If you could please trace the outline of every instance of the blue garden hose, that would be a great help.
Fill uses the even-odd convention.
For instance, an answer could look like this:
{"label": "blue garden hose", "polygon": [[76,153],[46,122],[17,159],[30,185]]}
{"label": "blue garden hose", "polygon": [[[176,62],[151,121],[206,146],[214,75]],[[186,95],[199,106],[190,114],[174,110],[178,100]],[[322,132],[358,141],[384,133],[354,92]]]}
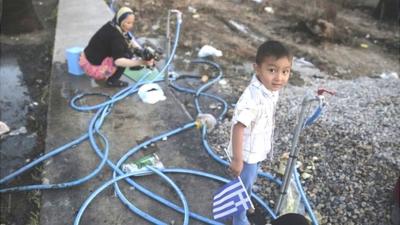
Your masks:
{"label": "blue garden hose", "polygon": [[[195,104],[197,111],[197,113],[202,113],[199,102],[199,99],[200,93],[208,89],[212,85],[216,82],[220,80],[223,75],[222,70],[219,65],[213,62],[206,60],[201,60],[197,59],[197,60],[192,61],[192,63],[201,63],[209,65],[215,68],[218,72],[218,73],[217,77],[206,83],[199,88],[197,90],[195,96]],[[221,112],[221,117],[223,117],[226,111],[222,113]]]}
{"label": "blue garden hose", "polygon": [[[204,125],[202,132],[202,142],[204,147],[212,158],[223,165],[228,167],[229,163],[222,159],[216,154],[212,150],[209,146],[207,140],[207,129]],[[318,224],[317,220],[307,199],[298,177],[297,176],[298,181],[297,185],[297,189],[300,194],[307,211],[311,218],[314,225]],[[322,114],[322,108],[321,103],[316,109],[312,115],[304,122],[304,127],[309,126],[315,122]],[[201,111],[198,102],[198,97],[200,92],[208,87],[209,87],[208,83],[200,88],[196,92],[195,100],[197,112],[201,114]],[[257,174],[265,177],[270,180],[273,181],[279,185],[282,185],[282,182],[268,173],[260,172]],[[187,91],[192,94],[194,91],[187,88],[182,88],[171,82],[171,86],[175,88],[180,91]],[[214,63],[206,63],[216,68],[217,70],[221,71],[219,66]],[[220,71],[219,76],[211,81],[213,83],[221,78],[222,74]],[[272,210],[269,211],[270,215],[274,215],[271,214]],[[190,78],[194,78],[191,75]]]}
{"label": "blue garden hose", "polygon": [[186,225],[189,223],[189,208],[185,197],[182,192],[178,187],[169,177],[165,175],[157,169],[153,167],[149,166],[146,167],[151,170],[153,172],[158,175],[170,184],[174,189],[177,193],[182,202],[184,210],[184,219],[183,224]]}
{"label": "blue garden hose", "polygon": [[[312,222],[313,225],[318,225],[318,221],[316,217],[313,212],[312,208],[309,201],[306,196],[302,186],[301,184],[300,177],[297,170],[295,168],[294,170],[294,175],[296,187],[297,189],[300,194],[301,198],[306,210],[311,218]],[[317,119],[322,115],[324,103],[320,103],[314,111],[311,116],[306,119],[303,126],[303,129],[311,125],[316,122]]]}
{"label": "blue garden hose", "polygon": [[[229,163],[221,158],[215,153],[213,151],[209,145],[206,137],[207,131],[206,127],[203,127],[202,132],[202,142],[204,147],[209,155],[215,160],[221,164],[226,167],[229,166]],[[269,173],[263,172],[258,172],[258,176],[259,175],[268,179],[269,180],[274,182],[280,186],[282,183],[278,178],[273,176]]]}
{"label": "blue garden hose", "polygon": [[[79,144],[86,140],[88,138],[88,134],[84,134],[78,138],[60,147],[55,149],[44,155],[35,160],[34,160],[17,170],[12,173],[1,179],[0,180],[0,185],[4,183],[13,179],[19,175],[29,170],[38,164],[44,161],[69,149],[71,149],[75,147]],[[98,95],[110,98],[109,96],[101,93],[95,93],[97,94],[92,93],[88,93],[84,96]],[[85,95],[81,95],[82,97]],[[77,100],[79,99],[78,97]]]}
{"label": "blue garden hose", "polygon": [[[134,175],[134,173],[128,173],[114,178],[113,179],[108,181],[94,191],[85,201],[80,208],[74,221],[74,225],[79,225],[81,219],[84,212],[88,206],[99,193],[100,193],[106,188],[112,184],[118,181]],[[150,223],[151,222],[157,224],[163,225],[167,225],[167,223],[165,223],[159,220],[155,220],[151,217],[148,216],[148,214],[144,213],[140,215],[145,219],[148,219]]]}
{"label": "blue garden hose", "polygon": [[[227,183],[231,181],[227,179],[216,175],[203,172],[194,170],[186,169],[174,168],[176,169],[170,168],[166,169],[162,169],[162,172],[169,173],[179,173],[195,175],[204,177],[216,180],[222,182]],[[276,216],[272,209],[259,197],[255,194],[253,192],[251,197],[252,197],[264,208],[266,209],[273,219],[276,219]]]}
{"label": "blue garden hose", "polygon": [[[194,127],[196,123],[192,122],[176,129],[165,133],[144,142],[138,146],[137,146],[129,152],[127,152],[132,154],[154,142],[159,141],[165,138],[178,133]],[[151,217],[138,209],[132,204],[126,200],[126,197],[125,199],[121,199],[125,205],[127,205],[129,209],[133,211],[137,214],[141,216],[146,219],[152,218]],[[194,218],[204,222],[206,222],[210,224],[221,224],[212,221],[206,218],[193,213],[190,215],[194,217]],[[149,195],[153,193],[146,190],[147,189],[142,188],[131,180],[127,180],[131,185],[134,184],[133,186],[138,190],[147,191],[147,195]],[[125,174],[118,168],[120,167],[115,166],[111,161],[107,160],[107,163],[111,166],[114,171],[118,172],[118,174]],[[159,198],[155,200],[160,200],[160,199],[164,200],[164,205],[165,203],[166,202],[171,204],[167,204],[170,208],[172,203],[171,203],[164,199],[160,197]],[[99,158],[104,158],[104,157],[100,151],[95,149],[96,153],[101,157]],[[116,190],[118,195],[119,188],[117,186]],[[177,206],[175,206],[174,209],[181,209]],[[152,220],[153,222],[157,220]],[[147,215],[145,216],[143,217],[143,215]],[[121,197],[121,195],[118,196]]]}
{"label": "blue garden hose", "polygon": [[312,115],[308,118],[306,120],[304,123],[303,128],[307,127],[313,124],[322,114],[323,106],[322,108],[321,103],[315,110]]}
{"label": "blue garden hose", "polygon": [[[203,92],[199,93],[199,96],[204,96],[215,100],[223,104],[223,110],[221,114],[219,115],[218,120],[222,120],[224,115],[227,111],[228,105],[225,100],[218,96],[206,93],[201,93]],[[192,94],[196,94],[196,91],[191,89],[181,87],[176,84],[172,82],[170,84],[171,88],[172,87],[176,90],[182,92],[184,92]]]}
{"label": "blue garden hose", "polygon": [[299,192],[303,203],[309,216],[310,216],[313,225],[318,225],[318,221],[315,215],[314,214],[310,204],[307,198],[303,188],[301,184],[300,177],[296,169],[294,169],[295,171],[294,176],[297,189]]}
{"label": "blue garden hose", "polygon": [[[196,107],[197,113],[201,113],[198,101],[198,97],[202,95],[212,98],[222,103],[224,107],[221,113],[218,117],[218,120],[222,120],[227,111],[228,104],[220,97],[205,93],[202,93],[202,91],[209,87],[208,83],[200,87],[197,91],[192,89],[186,88],[181,87],[174,83],[175,82],[170,82],[170,85],[174,88],[179,91],[191,93],[195,93],[195,97]],[[216,154],[212,150],[208,144],[207,137],[206,139],[207,134],[206,127],[203,127],[202,136],[202,142],[204,147],[207,151],[210,156],[215,160],[225,166],[227,166],[230,164],[228,162],[222,159]],[[209,65],[215,68],[218,72],[218,76],[210,82],[214,83],[221,79],[222,75],[222,71],[219,65],[213,62],[205,60],[197,60],[192,63],[204,63]],[[279,185],[283,184],[280,180],[268,173],[262,172],[258,172],[259,175],[273,181]],[[194,78],[194,76],[190,76],[190,78]]]}
{"label": "blue garden hose", "polygon": [[[91,93],[81,94],[74,97],[70,103],[71,107],[79,111],[87,111],[96,109],[100,109],[94,117],[89,128],[88,134],[83,135],[79,138],[54,150],[51,151],[47,154],[35,160],[0,180],[0,184],[2,184],[13,179],[17,176],[32,168],[36,165],[80,143],[89,138],[91,145],[94,149],[98,148],[93,135],[93,125],[97,124],[95,131],[97,132],[113,104],[118,101],[136,92],[137,88],[150,73],[142,77],[135,85],[125,88],[118,92],[110,99],[97,105],[89,106],[81,106],[76,104],[77,101],[84,97],[94,95]],[[70,182],[59,184],[52,184],[32,185],[0,189],[0,193],[12,191],[23,191],[37,189],[64,188],[81,184],[93,178],[101,169],[104,166],[106,157],[104,158],[96,169],[91,173],[83,178]],[[105,137],[99,133],[106,145],[105,151],[108,155],[108,143]],[[179,35],[176,35],[176,41],[174,45],[174,51],[176,48]],[[171,56],[163,70],[165,70],[173,57]],[[179,34],[180,28],[180,23],[177,23],[177,31]],[[100,123],[96,120],[100,119]],[[101,94],[99,94],[105,96],[107,95]]]}
{"label": "blue garden hose", "polygon": [[[14,178],[18,175],[26,171],[41,162],[81,142],[89,137],[92,145],[98,153],[99,151],[93,137],[93,124],[98,118],[98,113],[92,120],[91,126],[89,128],[89,135],[84,135],[80,138],[57,149],[44,156],[24,167],[12,174],[2,179],[2,183],[10,180]],[[102,111],[103,112],[108,111],[107,108],[113,106],[111,105],[138,90],[135,88],[142,82],[139,82],[147,76],[144,76],[135,86],[124,89],[115,94],[112,99],[96,105],[92,106],[79,106],[74,103],[81,98],[91,94],[85,94],[79,95],[72,99],[71,106],[75,109],[81,111],[86,111],[96,109],[106,109],[104,110],[99,110],[98,112]],[[107,158],[108,152],[108,143],[105,138],[106,146],[105,156],[102,161],[99,167],[95,170],[88,176],[83,179],[77,180],[77,182],[70,182],[71,184],[76,185],[80,184],[88,180],[94,176],[100,170]],[[32,188],[39,189],[45,188],[49,188],[51,186],[45,185],[33,185],[35,186],[20,187],[16,187],[15,190],[31,190]],[[51,187],[58,188],[71,186],[68,183],[58,185],[52,185]],[[96,131],[100,128],[105,116],[100,119],[100,123],[96,127]],[[171,57],[165,66],[165,69],[172,60],[172,54]],[[13,188],[8,188],[3,191],[9,191],[14,190]],[[177,31],[179,32],[180,23],[178,23]],[[176,41],[174,50],[176,49],[177,41]]]}
{"label": "blue garden hose", "polygon": [[[145,146],[149,145],[156,140],[148,140],[137,146],[133,149],[129,151],[123,156],[121,158],[118,162],[116,166],[119,168],[125,160],[142,148]],[[131,181],[135,183],[134,186],[136,189],[142,192],[148,196],[164,204],[166,204],[166,200],[158,196],[144,188],[140,186],[136,183],[133,181]],[[126,198],[120,195],[122,195],[122,194],[119,189],[118,184],[114,184],[115,188],[117,194],[124,203],[124,204],[131,205],[129,202],[125,202]],[[154,139],[162,139],[164,135],[160,135]],[[114,177],[116,176],[115,173],[117,171],[114,171]],[[216,222],[212,223],[210,224],[216,224],[214,223]],[[194,123],[191,125],[194,126]],[[128,183],[132,184],[131,182]]]}
{"label": "blue garden hose", "polygon": [[[153,193],[132,180],[133,179],[126,178],[126,181],[131,185],[137,190],[156,200],[165,205],[179,212],[184,213],[183,209],[171,202]],[[144,142],[138,146],[131,150],[131,155],[132,154],[145,147],[155,142],[163,139],[172,135],[182,132],[195,126],[194,122],[185,125],[176,129],[157,136],[149,140]],[[121,200],[131,211],[145,219],[151,222],[152,220],[156,225],[158,220],[155,218],[142,211],[129,202],[121,192],[116,182],[115,185],[115,190],[118,196]],[[194,213],[190,212],[190,216],[197,220],[204,222],[208,224],[222,225],[221,223],[211,220],[207,218]],[[124,175],[124,172],[122,171],[109,160],[107,160],[108,165],[116,172],[120,175]],[[99,150],[95,152],[102,158],[103,156]]]}
{"label": "blue garden hose", "polygon": [[16,177],[31,169],[40,163],[69,149],[72,149],[79,144],[84,141],[88,138],[88,134],[85,134],[80,137],[69,143],[53,150],[50,152],[27,164],[19,169],[18,169],[10,174],[0,179],[0,184],[3,184],[14,179]]}
{"label": "blue garden hose", "polygon": [[[93,106],[79,106],[74,103],[85,95],[79,95],[74,98],[71,102],[71,106],[75,109],[80,111],[84,111],[102,108],[102,107],[109,106],[116,102],[133,93],[137,90],[136,86],[141,83],[139,82],[133,87],[129,87],[127,88],[122,90],[113,96],[112,100],[107,101]],[[171,57],[168,61],[164,68],[166,68],[171,61],[171,59],[173,56],[172,54]],[[44,161],[42,160],[49,158],[47,157],[42,157],[44,158],[39,161]],[[177,42],[176,40],[174,49],[176,49],[176,46]],[[95,139],[91,138],[90,138],[92,142]],[[72,146],[77,143],[73,142],[73,145],[70,146]],[[11,177],[7,176],[8,180]],[[65,147],[60,148],[64,150]],[[106,161],[110,164],[108,160]],[[176,30],[179,31],[179,28]],[[86,138],[86,134],[84,137]],[[98,152],[96,148],[96,152]],[[106,159],[106,157],[103,158]],[[143,79],[145,78],[144,76]]]}
{"label": "blue garden hose", "polygon": [[[135,85],[127,87],[128,88],[123,89],[115,94],[112,98],[108,100],[98,104],[90,106],[89,105],[85,105],[81,106],[76,104],[77,101],[82,98],[86,96],[88,94],[80,94],[72,98],[70,102],[70,106],[74,109],[78,111],[88,111],[103,108],[103,107],[112,105],[117,102],[132,94],[133,94],[138,90],[137,88],[141,83],[137,82]],[[144,76],[141,80],[145,77],[147,76]]]}
{"label": "blue garden hose", "polygon": [[174,58],[178,44],[179,39],[182,20],[180,12],[178,12],[177,17],[175,36],[174,44],[171,53],[168,55],[170,56],[167,61],[164,67],[159,72],[157,76],[156,76],[150,81],[147,83],[151,83],[155,81],[156,80],[158,80],[159,76],[162,76],[166,69],[168,69],[169,66]]}
{"label": "blue garden hose", "polygon": [[[200,110],[198,98],[202,92],[203,91],[207,89],[212,84],[220,80],[223,74],[221,69],[219,65],[213,62],[206,60],[196,60],[192,62],[195,63],[203,63],[211,66],[218,71],[218,76],[208,83],[205,83],[207,84],[201,86],[196,92],[195,90],[195,100],[197,113],[201,113],[201,110]],[[202,142],[204,147],[212,158],[225,166],[227,166],[230,164],[228,162],[222,159],[212,151],[208,144],[206,137],[207,131],[207,127],[203,125],[202,134]],[[260,174],[265,177],[278,183],[279,185],[279,180],[275,178],[271,175],[266,173],[261,172]],[[222,119],[224,116],[227,110],[227,104],[223,99],[224,105],[224,109],[218,118]],[[276,214],[271,214],[272,210],[268,207],[268,205],[264,203],[264,207],[271,215],[275,215]],[[177,85],[172,82],[171,83],[173,86],[178,87]],[[194,93],[193,89],[190,93]],[[180,88],[180,90],[185,90],[182,88]]]}
{"label": "blue garden hose", "polygon": [[[91,121],[88,134],[91,146],[96,150],[100,151],[96,142],[93,136],[95,132],[101,137],[103,142],[105,145],[104,153],[105,157],[101,161],[99,165],[89,174],[82,178],[72,181],[63,183],[55,184],[46,184],[32,185],[12,187],[0,189],[0,193],[15,191],[41,190],[46,189],[55,189],[66,188],[79,185],[84,183],[88,181],[97,175],[101,170],[105,164],[106,160],[108,156],[109,148],[108,140],[96,129],[96,131],[92,130],[97,126],[100,126],[100,124],[96,125],[98,121],[99,116],[104,118],[108,114],[107,112],[108,106],[103,110],[99,110],[96,115]],[[18,172],[13,173],[13,176],[7,176],[10,180],[19,174],[24,170],[28,170],[23,167]],[[29,166],[32,166],[38,163],[39,160],[34,160],[37,161]],[[41,157],[40,160],[43,161],[44,159],[50,157]],[[78,141],[74,141],[65,146],[73,146],[70,144]],[[55,151],[53,151],[49,155],[53,156]],[[84,136],[77,140],[83,139]],[[67,149],[65,148],[58,148],[61,149]]]}
{"label": "blue garden hose", "polygon": [[[138,146],[137,145],[133,150],[134,153],[141,149],[155,142],[163,139],[172,135],[182,132],[195,126],[195,123],[189,123],[185,125],[152,138],[149,140],[144,142]],[[161,224],[155,221],[160,221],[153,217],[142,211],[136,207],[131,203],[121,193],[118,195],[122,201],[131,211],[145,219],[156,224]],[[147,195],[154,194],[128,178],[125,180],[136,189],[142,192],[146,191]],[[121,176],[126,174],[116,166],[109,160],[107,158],[107,162],[110,167]],[[161,199],[165,201],[164,204],[175,209],[175,210],[180,209],[179,206],[174,205],[166,200],[158,196],[159,199],[155,199],[157,200]],[[204,222],[210,222],[207,218],[199,216],[199,215],[191,213],[191,215],[194,218]],[[95,149],[95,151],[99,156],[100,158],[104,158],[104,155],[100,151]],[[121,192],[117,186],[116,193]],[[181,210],[179,211],[183,213],[185,211]],[[165,202],[169,203],[171,204],[165,204]],[[217,224],[215,223],[208,223],[211,224]]]}
{"label": "blue garden hose", "polygon": [[[183,212],[182,208],[156,194],[155,194],[132,180],[127,180],[127,182],[133,186],[136,190],[141,192],[151,198],[179,212]],[[150,144],[163,139],[165,137],[169,137],[163,134],[146,141],[129,151],[117,162],[116,167],[119,170],[114,170],[113,177],[116,177],[116,173],[120,173],[120,167],[125,160],[132,155],[144,147],[150,145]],[[211,220],[197,214],[190,212],[190,216],[197,220],[210,224],[216,224],[220,225],[221,223]],[[124,204],[128,206],[128,208],[133,205],[133,204],[126,200],[121,191],[117,183],[115,183],[114,186],[117,196],[122,200]],[[195,123],[193,122],[187,124],[181,128],[176,129],[171,132],[168,132],[169,135],[174,135],[187,129],[195,127]]]}

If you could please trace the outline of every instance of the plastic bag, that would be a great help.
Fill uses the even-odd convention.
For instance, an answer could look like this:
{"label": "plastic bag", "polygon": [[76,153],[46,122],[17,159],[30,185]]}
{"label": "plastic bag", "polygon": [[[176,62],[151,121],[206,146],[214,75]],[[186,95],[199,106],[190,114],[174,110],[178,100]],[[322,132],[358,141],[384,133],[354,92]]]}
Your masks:
{"label": "plastic bag", "polygon": [[292,175],[289,186],[287,192],[288,193],[284,196],[281,208],[280,214],[282,215],[288,213],[296,213],[300,214],[305,215],[305,207],[303,203],[302,204],[301,196],[296,186],[294,175]]}

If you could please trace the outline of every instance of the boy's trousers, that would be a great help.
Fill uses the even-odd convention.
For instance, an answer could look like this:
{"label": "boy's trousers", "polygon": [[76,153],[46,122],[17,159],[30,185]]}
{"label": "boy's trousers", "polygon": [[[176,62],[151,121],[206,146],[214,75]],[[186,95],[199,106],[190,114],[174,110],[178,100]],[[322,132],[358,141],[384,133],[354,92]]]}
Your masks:
{"label": "boy's trousers", "polygon": [[[259,167],[259,163],[249,164],[245,162],[243,164],[243,168],[241,172],[240,176],[247,191],[250,197],[252,192],[252,188],[256,180],[257,176],[257,172]],[[249,225],[250,223],[246,215],[246,211],[243,211],[243,212],[233,217],[233,225]]]}

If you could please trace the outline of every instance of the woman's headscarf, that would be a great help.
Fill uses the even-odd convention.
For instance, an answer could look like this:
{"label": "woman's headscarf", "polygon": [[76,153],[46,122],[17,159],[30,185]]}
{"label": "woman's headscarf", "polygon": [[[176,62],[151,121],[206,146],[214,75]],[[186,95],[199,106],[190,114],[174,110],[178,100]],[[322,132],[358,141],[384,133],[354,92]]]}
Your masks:
{"label": "woman's headscarf", "polygon": [[117,26],[121,28],[121,24],[123,20],[127,18],[128,15],[133,15],[133,11],[130,8],[126,7],[121,7],[117,12],[115,15],[113,19],[113,23]]}
{"label": "woman's headscarf", "polygon": [[129,47],[131,47],[131,39],[129,35],[125,32],[122,30],[121,25],[122,21],[128,17],[129,15],[133,15],[133,11],[130,8],[126,7],[121,7],[117,12],[114,17],[111,21],[111,24],[121,33]]}

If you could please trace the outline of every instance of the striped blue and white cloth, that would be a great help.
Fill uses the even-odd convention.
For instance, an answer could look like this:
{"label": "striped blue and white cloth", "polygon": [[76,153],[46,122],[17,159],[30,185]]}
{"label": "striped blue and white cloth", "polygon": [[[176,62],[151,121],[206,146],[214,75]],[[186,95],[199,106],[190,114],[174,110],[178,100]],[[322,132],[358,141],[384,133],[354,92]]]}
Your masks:
{"label": "striped blue and white cloth", "polygon": [[219,220],[227,218],[250,208],[251,206],[250,200],[247,195],[244,187],[238,178],[236,178],[230,182],[219,189],[214,196],[213,201],[213,215],[214,219]]}

